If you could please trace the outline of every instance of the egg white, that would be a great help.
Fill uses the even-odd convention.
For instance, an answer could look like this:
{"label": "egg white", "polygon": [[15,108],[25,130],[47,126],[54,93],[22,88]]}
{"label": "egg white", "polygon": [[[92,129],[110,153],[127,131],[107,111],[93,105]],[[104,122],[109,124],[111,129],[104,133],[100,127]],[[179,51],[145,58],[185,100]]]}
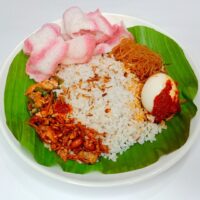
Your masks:
{"label": "egg white", "polygon": [[172,88],[170,91],[170,96],[173,98],[177,93],[177,88],[175,83],[171,77],[163,73],[158,73],[148,78],[143,87],[141,94],[141,100],[144,107],[147,111],[151,113],[153,109],[154,104],[154,100],[156,96],[160,94],[163,89],[165,88],[166,84],[167,81],[170,80],[172,84]]}

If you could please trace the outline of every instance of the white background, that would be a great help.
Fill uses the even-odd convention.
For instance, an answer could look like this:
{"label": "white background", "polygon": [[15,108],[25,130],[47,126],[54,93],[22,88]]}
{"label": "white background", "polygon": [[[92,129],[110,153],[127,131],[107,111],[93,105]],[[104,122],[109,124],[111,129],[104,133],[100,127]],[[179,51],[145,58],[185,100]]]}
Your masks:
{"label": "white background", "polygon": [[[189,52],[191,56],[200,67],[200,1],[196,0],[185,1],[181,0],[108,0],[87,0],[83,1],[79,0],[75,1],[69,0],[0,0],[0,65],[2,63],[17,44],[29,34],[44,23],[60,18],[64,10],[73,5],[77,5],[86,11],[91,11],[100,8],[102,12],[120,13],[137,17],[144,19],[159,26],[168,32],[178,40]],[[28,168],[30,167],[22,161],[3,139],[3,135],[0,135],[0,199],[13,200],[21,200],[25,199],[29,200],[38,199],[58,200],[65,199],[69,200],[84,199],[133,199],[141,200],[139,199],[167,200],[171,199],[178,200],[200,200],[200,136],[187,154],[182,160],[169,170],[160,175],[145,182],[129,186],[110,188],[92,188],[80,187],[61,183],[46,177]]]}

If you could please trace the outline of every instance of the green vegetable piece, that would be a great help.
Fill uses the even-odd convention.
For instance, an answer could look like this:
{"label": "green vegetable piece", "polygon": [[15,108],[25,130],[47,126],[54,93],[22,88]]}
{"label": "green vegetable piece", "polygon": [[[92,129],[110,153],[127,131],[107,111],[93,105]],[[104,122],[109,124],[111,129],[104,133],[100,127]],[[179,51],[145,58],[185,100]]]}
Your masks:
{"label": "green vegetable piece", "polygon": [[54,90],[53,95],[54,99],[57,99],[57,94]]}

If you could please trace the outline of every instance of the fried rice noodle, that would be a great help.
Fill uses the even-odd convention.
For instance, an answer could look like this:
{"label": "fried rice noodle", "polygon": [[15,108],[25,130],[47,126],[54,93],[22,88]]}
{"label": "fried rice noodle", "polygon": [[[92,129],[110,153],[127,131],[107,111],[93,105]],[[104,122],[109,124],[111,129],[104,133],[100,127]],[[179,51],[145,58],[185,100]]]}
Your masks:
{"label": "fried rice noodle", "polygon": [[126,68],[130,70],[131,72],[136,74],[141,81],[145,81],[148,77],[158,72],[164,71],[163,62],[160,56],[145,46],[134,42],[133,40],[125,38],[121,40],[120,44],[113,48],[111,53],[115,58],[115,59],[124,63]]}

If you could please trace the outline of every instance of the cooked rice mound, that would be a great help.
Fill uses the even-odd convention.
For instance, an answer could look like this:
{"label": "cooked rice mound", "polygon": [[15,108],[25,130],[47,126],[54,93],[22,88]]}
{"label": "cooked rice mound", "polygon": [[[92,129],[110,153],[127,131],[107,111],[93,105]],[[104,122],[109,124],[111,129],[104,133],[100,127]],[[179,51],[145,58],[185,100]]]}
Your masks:
{"label": "cooked rice mound", "polygon": [[108,145],[109,149],[109,154],[104,153],[101,155],[114,161],[117,159],[117,153],[121,154],[131,146],[136,143],[142,144],[147,141],[154,141],[156,134],[160,133],[165,126],[164,124],[158,124],[154,123],[152,118],[145,111],[141,105],[140,94],[143,84],[135,74],[126,69],[123,63],[105,55],[103,56],[99,55],[92,58],[89,63],[85,64],[68,65],[67,67],[61,67],[57,73],[57,75],[64,80],[61,90],[57,90],[57,93],[62,93],[64,90],[65,99],[66,103],[71,105],[73,109],[70,117],[74,118],[77,121],[101,133],[106,133],[106,136],[103,141],[103,145]]}

